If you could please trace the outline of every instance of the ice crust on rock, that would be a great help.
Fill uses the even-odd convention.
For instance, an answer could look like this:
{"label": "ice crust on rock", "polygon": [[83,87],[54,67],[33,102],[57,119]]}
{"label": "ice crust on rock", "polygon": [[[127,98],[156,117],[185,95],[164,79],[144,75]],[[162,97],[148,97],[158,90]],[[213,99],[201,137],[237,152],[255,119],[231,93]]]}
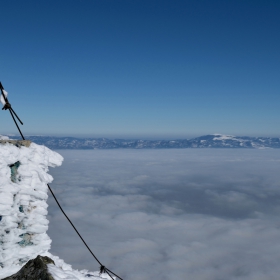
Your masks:
{"label": "ice crust on rock", "polygon": [[7,271],[16,270],[29,260],[49,250],[51,241],[46,232],[48,228],[47,211],[47,183],[49,183],[54,179],[47,172],[49,166],[55,167],[61,164],[63,159],[59,154],[54,152],[43,146],[40,146],[33,143],[28,148],[24,146],[18,147],[10,143],[0,144],[0,214],[1,218],[0,225],[0,276]]}
{"label": "ice crust on rock", "polygon": [[[52,255],[48,252],[51,244],[51,240],[47,234],[48,225],[47,214],[48,183],[52,182],[53,178],[47,173],[49,167],[55,167],[61,165],[63,160],[62,156],[44,146],[31,143],[29,147],[15,145],[8,142],[5,143],[1,142],[0,145],[0,279],[10,276],[19,271],[24,264],[40,255],[49,257],[54,260],[55,265],[49,265],[49,270],[55,280],[66,279],[109,279],[106,274],[99,277],[99,273],[91,273],[87,271],[78,271],[74,270],[62,260]],[[7,140],[7,137],[0,136],[0,140]]]}

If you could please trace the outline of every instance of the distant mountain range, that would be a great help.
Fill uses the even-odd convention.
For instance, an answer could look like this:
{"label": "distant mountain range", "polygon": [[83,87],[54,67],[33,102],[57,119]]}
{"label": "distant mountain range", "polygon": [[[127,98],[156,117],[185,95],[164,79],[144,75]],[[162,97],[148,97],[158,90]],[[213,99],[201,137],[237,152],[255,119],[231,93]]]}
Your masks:
{"label": "distant mountain range", "polygon": [[[159,149],[182,148],[280,148],[280,138],[262,137],[233,136],[229,135],[212,134],[190,139],[166,140],[130,140],[118,139],[96,138],[86,138],[64,137],[38,136],[29,136],[25,138],[39,144],[44,145],[52,149],[126,149],[128,148],[133,149]],[[19,137],[13,136],[12,139],[22,139]]]}

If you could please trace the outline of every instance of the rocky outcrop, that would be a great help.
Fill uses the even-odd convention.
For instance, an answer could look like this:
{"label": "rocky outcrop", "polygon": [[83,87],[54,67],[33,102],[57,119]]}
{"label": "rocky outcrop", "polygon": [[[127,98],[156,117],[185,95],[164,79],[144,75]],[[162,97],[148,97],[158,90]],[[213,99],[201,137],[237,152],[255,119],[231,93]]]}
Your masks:
{"label": "rocky outcrop", "polygon": [[36,259],[30,260],[22,267],[20,271],[13,275],[3,279],[4,280],[54,280],[54,279],[48,271],[47,263],[48,264],[54,264],[53,260],[46,256],[43,257],[39,255],[35,258]]}
{"label": "rocky outcrop", "polygon": [[0,144],[4,144],[9,143],[14,145],[18,147],[22,146],[29,147],[31,143],[31,141],[29,140],[0,140]]}

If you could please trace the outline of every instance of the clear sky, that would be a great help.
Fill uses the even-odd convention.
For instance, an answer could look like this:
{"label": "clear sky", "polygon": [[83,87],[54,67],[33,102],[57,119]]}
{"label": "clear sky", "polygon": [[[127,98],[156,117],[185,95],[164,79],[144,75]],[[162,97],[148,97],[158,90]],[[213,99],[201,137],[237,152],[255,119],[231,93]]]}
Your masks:
{"label": "clear sky", "polygon": [[[280,78],[280,1],[237,0],[217,1],[132,0],[35,1],[7,0],[1,2],[0,34],[1,38],[0,54],[1,70],[0,79],[8,93],[10,102],[24,123],[23,130],[24,134],[113,137],[178,138],[196,136],[211,133],[221,133],[238,135],[279,136],[280,120]],[[8,112],[2,111],[0,117],[1,133],[16,133],[16,129]]]}

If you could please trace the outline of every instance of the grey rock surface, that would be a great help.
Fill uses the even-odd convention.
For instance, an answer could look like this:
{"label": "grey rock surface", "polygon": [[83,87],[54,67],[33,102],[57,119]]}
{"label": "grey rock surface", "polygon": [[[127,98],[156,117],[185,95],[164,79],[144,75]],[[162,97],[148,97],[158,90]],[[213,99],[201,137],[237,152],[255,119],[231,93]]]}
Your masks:
{"label": "grey rock surface", "polygon": [[9,143],[14,145],[18,147],[25,146],[25,147],[29,147],[31,143],[31,141],[29,140],[0,140],[0,144],[4,144]]}
{"label": "grey rock surface", "polygon": [[54,261],[48,257],[38,255],[35,259],[31,260],[30,260],[22,267],[20,271],[13,275],[3,279],[4,280],[54,280],[54,279],[48,271],[47,264],[54,264]]}

